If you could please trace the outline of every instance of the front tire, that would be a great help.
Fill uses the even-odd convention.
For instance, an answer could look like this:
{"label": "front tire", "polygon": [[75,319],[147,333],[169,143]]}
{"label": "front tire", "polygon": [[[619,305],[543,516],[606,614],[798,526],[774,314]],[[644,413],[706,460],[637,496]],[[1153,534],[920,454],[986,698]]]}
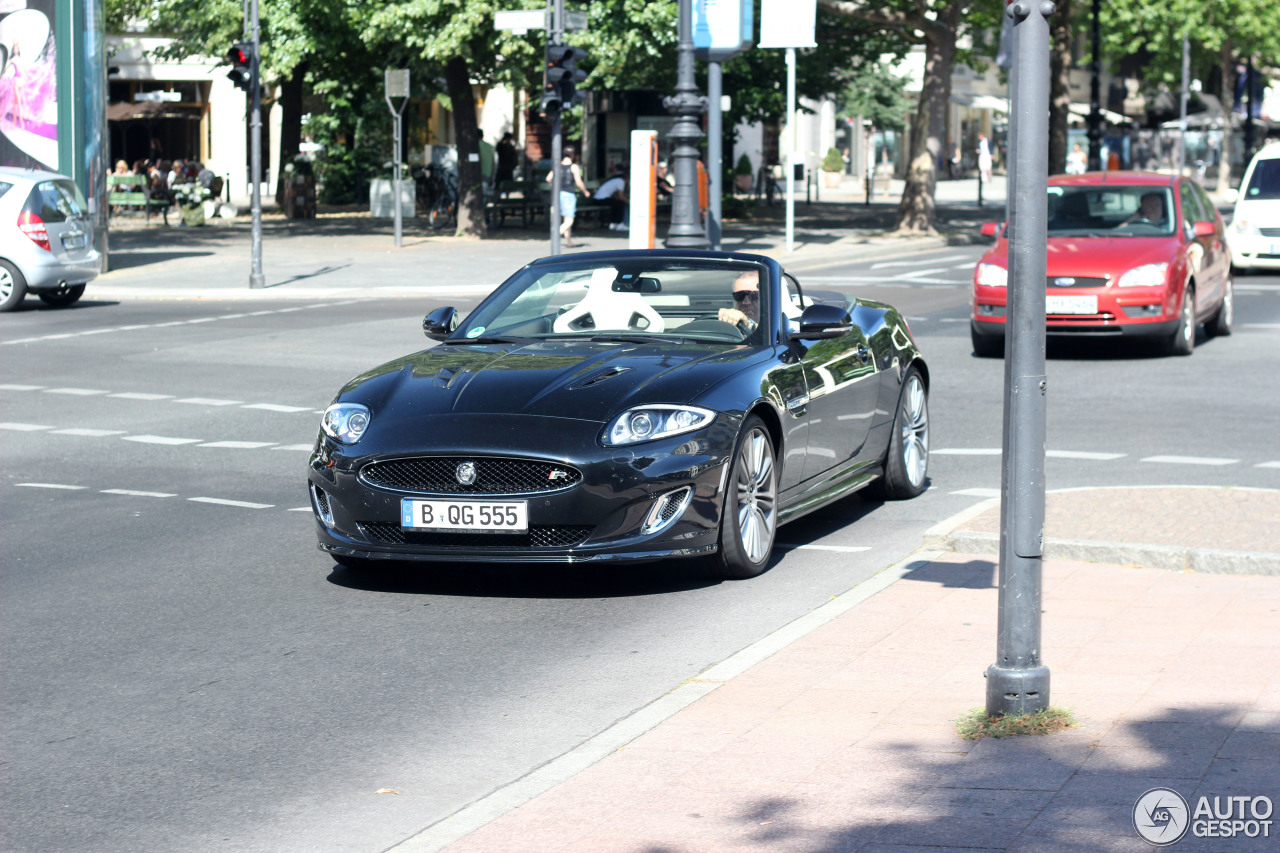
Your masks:
{"label": "front tire", "polygon": [[744,423],[734,455],[721,519],[719,551],[708,559],[710,573],[719,580],[752,578],[764,573],[771,556],[777,529],[777,477],[776,454],[771,437],[762,420],[753,414]]}
{"label": "front tire", "polygon": [[884,464],[884,475],[878,482],[877,492],[883,500],[898,500],[916,497],[925,490],[927,479],[929,436],[928,394],[921,372],[913,365],[906,373],[894,422],[892,435]]}
{"label": "front tire", "polygon": [[434,229],[438,229],[445,226],[452,216],[453,212],[453,206],[451,201],[447,198],[440,198],[432,207],[428,216],[428,224]]}
{"label": "front tire", "polygon": [[46,304],[55,307],[67,307],[78,301],[82,296],[85,290],[86,284],[63,285],[54,290],[40,292],[37,294],[40,300]]}
{"label": "front tire", "polygon": [[1167,342],[1166,347],[1168,354],[1178,356],[1184,356],[1191,355],[1194,350],[1196,321],[1195,320],[1195,291],[1189,284],[1184,292],[1178,325],[1172,336]]}
{"label": "front tire", "polygon": [[6,312],[13,311],[21,305],[27,292],[27,283],[21,272],[13,265],[7,261],[0,260],[0,312]]}
{"label": "front tire", "polygon": [[1222,302],[1216,314],[1206,325],[1206,333],[1211,337],[1221,337],[1228,336],[1233,332],[1234,314],[1234,297],[1233,278],[1229,275],[1225,281]]}
{"label": "front tire", "polygon": [[1003,335],[998,336],[981,334],[971,326],[971,342],[974,355],[980,358],[999,358],[1004,356],[1004,339]]}

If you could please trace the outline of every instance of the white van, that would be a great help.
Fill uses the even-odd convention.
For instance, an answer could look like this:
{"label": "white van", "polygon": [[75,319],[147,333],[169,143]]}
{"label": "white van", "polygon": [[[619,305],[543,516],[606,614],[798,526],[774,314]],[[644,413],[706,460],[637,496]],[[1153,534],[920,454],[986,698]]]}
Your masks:
{"label": "white van", "polygon": [[1263,147],[1254,157],[1245,172],[1227,233],[1234,268],[1241,271],[1253,269],[1280,269],[1280,142],[1273,142]]}

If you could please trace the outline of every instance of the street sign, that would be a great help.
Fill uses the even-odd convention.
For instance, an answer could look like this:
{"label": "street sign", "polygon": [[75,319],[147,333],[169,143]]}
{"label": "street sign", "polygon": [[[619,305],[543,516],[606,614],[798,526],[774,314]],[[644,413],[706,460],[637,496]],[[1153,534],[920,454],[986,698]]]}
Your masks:
{"label": "street sign", "polygon": [[693,8],[695,57],[702,61],[723,62],[751,48],[753,41],[753,0],[695,0]]}
{"label": "street sign", "polygon": [[[510,10],[510,11],[494,11],[494,27],[498,30],[510,30],[517,35],[521,35],[531,30],[551,30],[550,13],[546,10]],[[564,30],[569,31],[584,31],[588,29],[588,13],[584,11],[565,11],[564,16]]]}
{"label": "street sign", "polygon": [[808,48],[816,46],[815,34],[816,24],[816,0],[762,0],[761,34],[758,46],[764,48]]}
{"label": "street sign", "polygon": [[402,97],[408,99],[410,92],[410,69],[386,69],[384,77],[386,98],[393,98]]}

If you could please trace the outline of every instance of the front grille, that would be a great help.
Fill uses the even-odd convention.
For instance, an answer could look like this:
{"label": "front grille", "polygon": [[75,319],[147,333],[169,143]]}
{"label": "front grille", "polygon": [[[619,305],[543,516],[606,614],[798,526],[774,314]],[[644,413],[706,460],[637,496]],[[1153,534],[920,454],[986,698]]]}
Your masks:
{"label": "front grille", "polygon": [[[360,471],[360,478],[366,485],[409,493],[443,494],[519,495],[557,491],[577,485],[582,479],[581,471],[567,465],[539,460],[490,457],[449,456],[445,457],[414,457],[371,462]],[[476,470],[476,480],[470,485],[459,484],[457,474],[458,466],[465,462],[473,463]]]}
{"label": "front grille", "polygon": [[405,530],[395,523],[377,522],[362,522],[359,526],[369,539],[385,544],[487,549],[498,550],[513,550],[537,548],[568,548],[579,544],[587,538],[592,528],[588,526],[531,526],[527,534],[484,534]]}
{"label": "front grille", "polygon": [[[1047,287],[1052,288],[1094,288],[1105,287],[1108,283],[1108,279],[1102,277],[1047,276]],[[1060,279],[1062,282],[1070,281],[1070,284],[1064,283],[1059,284]]]}
{"label": "front grille", "polygon": [[1262,227],[1258,229],[1262,236],[1273,237],[1280,237],[1280,228]]}
{"label": "front grille", "polygon": [[1114,313],[1109,312],[1106,312],[1094,315],[1060,314],[1048,314],[1047,318],[1052,321],[1065,323],[1082,324],[1094,324],[1114,322],[1116,318]]}

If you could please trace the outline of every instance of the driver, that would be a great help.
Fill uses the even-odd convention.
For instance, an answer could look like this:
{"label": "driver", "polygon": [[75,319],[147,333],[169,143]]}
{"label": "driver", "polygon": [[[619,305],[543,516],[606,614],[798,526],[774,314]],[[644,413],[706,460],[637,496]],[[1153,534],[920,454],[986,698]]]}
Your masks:
{"label": "driver", "polygon": [[748,270],[740,273],[733,283],[733,291],[734,307],[720,308],[717,315],[719,320],[740,327],[748,334],[754,331],[759,323],[760,300],[758,271]]}
{"label": "driver", "polygon": [[1128,224],[1138,222],[1160,223],[1164,221],[1165,215],[1164,197],[1162,193],[1154,192],[1148,192],[1141,196],[1139,208],[1122,224]]}

